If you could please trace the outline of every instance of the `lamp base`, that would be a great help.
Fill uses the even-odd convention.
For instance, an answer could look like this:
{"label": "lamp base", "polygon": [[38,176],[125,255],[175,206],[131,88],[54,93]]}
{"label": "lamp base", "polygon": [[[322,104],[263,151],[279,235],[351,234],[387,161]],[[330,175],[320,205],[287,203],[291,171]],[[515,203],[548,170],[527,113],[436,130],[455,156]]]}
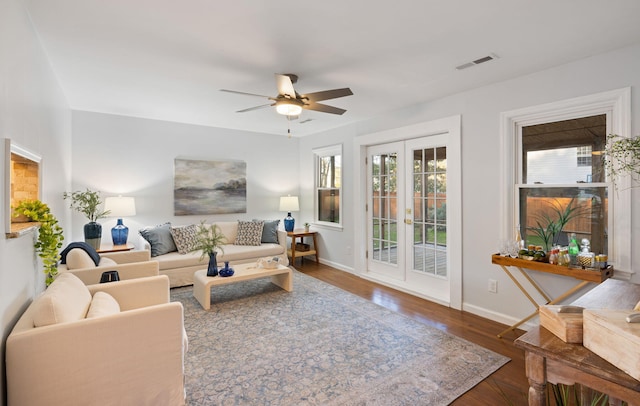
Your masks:
{"label": "lamp base", "polygon": [[117,224],[113,227],[111,231],[112,237],[112,241],[114,246],[120,245],[124,245],[127,243],[129,228],[123,224],[122,219],[118,219]]}
{"label": "lamp base", "polygon": [[295,219],[291,216],[291,212],[289,212],[285,218],[284,221],[284,225],[285,231],[290,232],[292,232],[294,229],[295,223]]}

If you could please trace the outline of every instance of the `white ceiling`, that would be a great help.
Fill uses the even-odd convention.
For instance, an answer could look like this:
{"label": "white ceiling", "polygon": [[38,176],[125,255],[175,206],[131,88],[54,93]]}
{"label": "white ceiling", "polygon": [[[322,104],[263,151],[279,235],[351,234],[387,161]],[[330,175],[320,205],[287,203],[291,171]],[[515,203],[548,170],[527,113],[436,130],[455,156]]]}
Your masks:
{"label": "white ceiling", "polygon": [[[72,109],[116,114],[275,134],[287,135],[287,119],[270,108],[238,114],[234,111],[267,103],[267,99],[221,92],[219,88],[276,96],[274,73],[294,73],[301,77],[295,87],[300,94],[350,86],[355,95],[322,102],[348,110],[343,116],[307,111],[290,125],[293,136],[304,136],[364,120],[391,111],[640,42],[640,0],[323,0],[319,1],[289,0],[24,0]],[[462,71],[454,67],[493,53],[500,58]]]}

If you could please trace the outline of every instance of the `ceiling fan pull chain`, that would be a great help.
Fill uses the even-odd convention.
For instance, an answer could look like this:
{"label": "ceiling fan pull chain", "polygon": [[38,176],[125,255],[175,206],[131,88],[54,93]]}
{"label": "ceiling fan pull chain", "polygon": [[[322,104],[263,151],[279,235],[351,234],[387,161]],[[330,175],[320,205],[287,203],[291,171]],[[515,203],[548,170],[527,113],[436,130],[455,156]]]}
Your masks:
{"label": "ceiling fan pull chain", "polygon": [[290,116],[287,116],[288,126],[288,131],[287,129],[288,135],[288,137],[291,138],[291,133],[290,126],[291,120]]}

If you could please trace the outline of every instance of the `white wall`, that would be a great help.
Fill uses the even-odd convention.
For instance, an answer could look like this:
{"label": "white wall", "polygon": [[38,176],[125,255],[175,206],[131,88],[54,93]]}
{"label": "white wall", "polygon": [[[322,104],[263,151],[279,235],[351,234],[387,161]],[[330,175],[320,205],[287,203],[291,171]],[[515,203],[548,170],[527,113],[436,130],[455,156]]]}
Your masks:
{"label": "white wall", "polygon": [[[301,217],[313,218],[313,200],[313,166],[310,160],[313,148],[328,144],[343,143],[345,150],[344,168],[345,186],[343,190],[345,208],[360,209],[354,206],[353,197],[354,183],[359,181],[350,177],[354,170],[350,165],[353,155],[353,143],[356,136],[462,114],[463,264],[463,295],[464,309],[504,323],[515,321],[533,312],[533,307],[498,266],[491,264],[490,257],[498,248],[501,200],[499,180],[500,160],[512,157],[500,157],[500,139],[499,116],[501,112],[631,86],[632,90],[632,134],[637,135],[640,130],[636,124],[640,118],[640,45],[582,60],[526,76],[465,92],[435,101],[397,111],[357,125],[303,138],[300,143],[301,177],[301,201],[305,202]],[[354,269],[354,259],[345,247],[352,247],[356,238],[365,232],[349,226],[350,213],[345,209],[346,228],[342,231],[322,230],[322,258],[341,265],[345,269]],[[632,213],[628,216],[632,221],[632,247],[637,247],[640,239],[640,188],[624,193],[632,193]],[[552,295],[560,293],[572,286],[576,281],[539,274],[534,275]],[[633,278],[633,282],[640,282],[640,255],[632,252],[632,268],[638,272]],[[497,279],[498,293],[494,294],[487,291],[488,279]],[[363,271],[355,268],[355,274]]]}
{"label": "white wall", "polygon": [[[66,231],[69,217],[62,200],[61,191],[70,185],[70,167],[71,113],[24,7],[20,0],[2,0],[0,4],[0,138],[9,138],[43,158],[42,200],[48,204]],[[3,361],[0,371],[0,391],[2,395],[2,404],[6,404],[4,359],[6,338],[17,320],[36,294],[44,289],[44,276],[40,262],[35,255],[33,247],[35,232],[16,239],[0,238],[0,329],[2,336],[0,356]],[[0,230],[5,231],[5,203],[4,184],[6,165],[3,152],[0,157],[0,170],[3,186],[0,190]]]}
{"label": "white wall", "polygon": [[[123,219],[124,224],[129,227],[129,241],[134,242],[139,228],[169,221],[176,225],[197,223],[202,219],[225,221],[256,218],[273,219],[284,219],[286,213],[279,212],[279,197],[286,194],[298,195],[298,140],[294,138],[153,120],[79,111],[73,111],[73,190],[83,190],[87,188],[100,191],[103,197],[121,194],[135,197],[137,213],[135,217]],[[247,165],[247,213],[204,216],[173,216],[173,171],[175,158],[209,160],[244,160]],[[87,221],[81,214],[73,213],[73,240],[83,240],[82,227]],[[111,242],[110,230],[115,224],[115,218],[100,219],[103,226],[102,238],[104,242]]]}

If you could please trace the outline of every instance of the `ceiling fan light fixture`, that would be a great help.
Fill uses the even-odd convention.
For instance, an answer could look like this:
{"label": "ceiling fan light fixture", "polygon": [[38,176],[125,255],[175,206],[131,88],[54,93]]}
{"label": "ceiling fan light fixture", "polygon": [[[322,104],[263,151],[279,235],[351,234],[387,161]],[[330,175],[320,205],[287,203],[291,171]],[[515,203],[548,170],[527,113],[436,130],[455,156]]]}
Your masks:
{"label": "ceiling fan light fixture", "polygon": [[279,102],[276,106],[276,110],[279,114],[287,116],[296,116],[300,115],[302,111],[302,107],[299,105],[287,102]]}

